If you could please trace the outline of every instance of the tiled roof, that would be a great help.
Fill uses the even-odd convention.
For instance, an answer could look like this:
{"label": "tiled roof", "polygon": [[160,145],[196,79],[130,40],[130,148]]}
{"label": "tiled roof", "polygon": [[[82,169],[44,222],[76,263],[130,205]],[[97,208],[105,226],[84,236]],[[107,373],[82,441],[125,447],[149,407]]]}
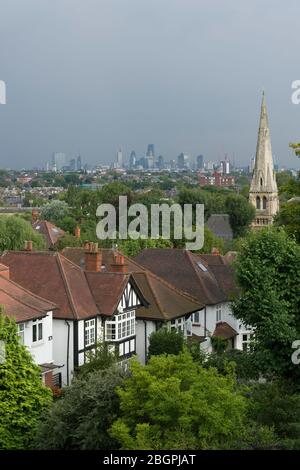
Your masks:
{"label": "tiled roof", "polygon": [[206,225],[216,236],[221,238],[224,239],[231,240],[233,237],[233,232],[230,223],[230,219],[228,214],[212,214],[208,219]]}
{"label": "tiled roof", "polygon": [[47,301],[36,295],[12,281],[1,275],[0,276],[0,304],[3,308],[3,313],[6,315],[15,319],[17,323],[40,318],[46,316],[47,312],[52,311],[57,308],[55,304]]}
{"label": "tiled roof", "polygon": [[23,287],[57,305],[58,309],[54,311],[54,318],[73,319],[82,319],[92,317],[97,315],[98,310],[93,297],[91,293],[83,270],[59,253],[57,252],[40,252],[8,251],[3,253],[1,257],[3,264],[9,266],[11,279]]}
{"label": "tiled roof", "polygon": [[233,338],[234,337],[238,335],[238,333],[226,322],[218,322],[212,335],[212,336],[217,337],[221,337],[227,339]]}
{"label": "tiled roof", "polygon": [[[143,297],[149,303],[148,307],[142,306],[136,310],[137,317],[159,320],[167,320],[172,319],[195,312],[203,308],[204,304],[200,302],[188,293],[167,282],[166,280],[159,277],[142,266],[135,261],[125,256],[125,264],[127,265],[128,273],[131,273],[134,280]],[[61,251],[65,256],[84,268],[84,258],[85,248],[66,248]],[[101,249],[102,257],[103,273],[109,273],[110,267],[114,262],[114,254],[117,250],[109,249]],[[96,303],[100,305],[100,293],[99,296],[99,302]],[[107,289],[110,287],[108,282]],[[109,293],[105,295],[113,295]]]}
{"label": "tiled roof", "polygon": [[114,314],[120,301],[126,286],[130,278],[130,274],[114,273],[90,272],[84,272],[89,286],[100,314],[112,316]]}
{"label": "tiled roof", "polygon": [[65,235],[65,232],[61,229],[53,224],[45,220],[38,220],[32,224],[33,229],[34,229],[39,233],[45,237],[48,249],[49,248],[51,248],[55,246],[59,239]]}
{"label": "tiled roof", "polygon": [[188,293],[197,299],[201,303],[207,305],[214,305],[230,299],[232,294],[236,292],[233,268],[229,265],[223,257],[219,255],[208,255],[196,254],[183,249],[144,249],[135,259],[135,261],[164,279],[176,287]]}

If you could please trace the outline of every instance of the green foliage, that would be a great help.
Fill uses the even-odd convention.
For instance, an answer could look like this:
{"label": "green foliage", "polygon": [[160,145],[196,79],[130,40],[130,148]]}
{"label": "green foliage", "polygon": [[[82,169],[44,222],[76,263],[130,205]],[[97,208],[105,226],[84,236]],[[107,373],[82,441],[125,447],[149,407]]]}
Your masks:
{"label": "green foliage", "polygon": [[224,253],[224,241],[220,238],[215,235],[214,234],[209,228],[205,226],[204,229],[204,244],[201,250],[198,251],[201,253],[211,253],[213,248],[217,248],[220,252],[221,254]]}
{"label": "green foliage", "polygon": [[299,295],[300,275],[300,246],[281,229],[273,227],[250,233],[241,245],[236,264],[236,271],[237,281],[240,288],[240,297],[233,302],[233,314],[247,325],[252,325],[255,329],[255,339],[253,347],[256,354],[256,358],[262,371],[266,374],[291,377],[296,381],[299,380],[300,374],[299,368],[292,363],[291,356],[293,352],[292,343],[300,337],[300,299]]}
{"label": "green foliage", "polygon": [[300,157],[300,143],[290,143],[289,146],[291,148],[294,150],[296,156]]}
{"label": "green foliage", "polygon": [[235,237],[244,236],[250,224],[255,216],[255,209],[242,195],[232,194],[227,197],[225,205],[226,207],[226,211],[230,217],[230,223]]}
{"label": "green foliage", "polygon": [[228,346],[228,340],[225,338],[216,336],[212,336],[211,339],[211,343],[214,351],[218,354],[220,354],[224,353],[224,352]]}
{"label": "green foliage", "polygon": [[282,205],[280,209],[279,213],[276,218],[276,225],[284,227],[286,232],[290,235],[294,235],[298,243],[300,243],[300,204],[299,200],[294,202],[290,202]]}
{"label": "green foliage", "polygon": [[271,382],[265,383],[257,383],[252,386],[250,396],[250,405],[249,414],[252,420],[254,420],[260,425],[273,427],[276,435],[275,442],[275,447],[279,449],[300,450],[300,394],[294,391],[289,383]]}
{"label": "green foliage", "polygon": [[67,233],[57,241],[57,250],[59,251],[66,247],[79,247],[82,245],[81,240],[74,236]]}
{"label": "green foliage", "polygon": [[20,343],[15,322],[0,313],[0,340],[4,341],[6,354],[4,363],[0,363],[0,449],[27,449],[31,446],[35,430],[40,414],[48,408],[51,402],[51,391],[42,384],[39,367],[34,364],[31,356],[24,346]]}
{"label": "green foliage", "polygon": [[87,361],[81,366],[79,368],[77,372],[77,376],[81,378],[85,377],[89,374],[99,370],[107,369],[117,364],[118,356],[115,352],[111,350],[109,343],[105,342],[98,342],[95,349],[87,353]]}
{"label": "green foliage", "polygon": [[110,368],[103,370],[98,370],[81,378],[75,378],[70,386],[63,390],[62,396],[54,402],[50,411],[42,416],[37,431],[35,439],[36,449],[63,450],[82,450],[101,449],[106,450],[117,449],[117,442],[110,437],[107,431],[119,413],[119,399],[115,391],[116,387],[122,384],[123,376],[121,369]]}
{"label": "green foliage", "polygon": [[184,344],[184,339],[183,334],[175,329],[170,329],[170,330],[165,327],[158,330],[150,335],[149,342],[149,347],[148,351],[149,357],[154,355],[169,354],[178,355],[183,350]]}
{"label": "green foliage", "polygon": [[120,400],[121,415],[111,428],[111,436],[119,442],[122,450],[139,449],[154,450],[175,449],[226,449],[250,447],[264,445],[270,440],[272,436],[269,430],[257,427],[254,433],[252,423],[246,423],[247,405],[247,400],[238,387],[233,373],[229,373],[225,376],[220,376],[214,368],[206,369],[197,365],[186,351],[177,355],[152,356],[148,364],[144,367],[134,360],[131,364],[131,376],[125,380],[125,387],[117,389]]}
{"label": "green foliage", "polygon": [[69,209],[68,204],[64,201],[57,200],[53,200],[53,201],[49,203],[44,205],[41,210],[41,218],[45,220],[49,221],[56,225],[60,226],[60,222],[68,215],[69,215]]}
{"label": "green foliage", "polygon": [[0,216],[0,251],[9,250],[24,250],[25,241],[31,240],[33,243],[33,249],[43,249],[45,246],[45,242],[43,237],[34,230],[29,222],[20,217],[14,216]]}
{"label": "green foliage", "polygon": [[201,362],[204,367],[215,367],[220,374],[227,374],[228,366],[234,366],[235,372],[238,379],[248,382],[250,380],[259,380],[259,370],[256,363],[255,356],[256,355],[251,352],[236,350],[229,350],[219,353],[214,353],[207,355],[205,362]]}
{"label": "green foliage", "polygon": [[172,248],[173,246],[171,241],[162,238],[156,239],[149,239],[151,238],[143,239],[142,238],[135,240],[131,239],[123,240],[116,240],[117,245],[119,250],[125,255],[130,257],[134,257],[138,255],[143,249],[148,248]]}

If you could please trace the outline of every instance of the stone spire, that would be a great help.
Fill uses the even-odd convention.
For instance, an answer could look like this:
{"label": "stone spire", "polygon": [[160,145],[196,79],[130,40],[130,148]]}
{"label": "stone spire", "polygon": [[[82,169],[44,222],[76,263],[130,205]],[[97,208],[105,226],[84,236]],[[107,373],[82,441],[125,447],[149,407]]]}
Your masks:
{"label": "stone spire", "polygon": [[255,164],[249,194],[249,201],[253,204],[256,209],[256,218],[252,225],[256,227],[272,224],[274,216],[277,212],[279,208],[278,197],[278,193],[276,180],[276,176],[274,170],[268,117],[264,92],[263,91],[259,128]]}

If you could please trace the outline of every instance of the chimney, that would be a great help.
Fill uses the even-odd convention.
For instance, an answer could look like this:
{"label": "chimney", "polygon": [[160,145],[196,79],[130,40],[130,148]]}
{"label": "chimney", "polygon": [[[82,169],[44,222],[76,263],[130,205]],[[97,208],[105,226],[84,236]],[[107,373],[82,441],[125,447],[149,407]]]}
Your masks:
{"label": "chimney", "polygon": [[115,254],[114,257],[114,263],[111,264],[111,272],[126,273],[127,271],[127,264],[125,264],[124,256],[120,254]]}
{"label": "chimney", "polygon": [[39,211],[35,209],[33,209],[32,212],[31,216],[32,218],[32,223],[36,222],[39,218]]}
{"label": "chimney", "polygon": [[220,252],[218,248],[214,247],[213,247],[211,251],[211,254],[216,256],[220,255]]}
{"label": "chimney", "polygon": [[8,279],[10,279],[10,271],[9,267],[0,263],[0,275]]}
{"label": "chimney", "polygon": [[86,240],[85,242],[84,240],[84,249],[87,251],[89,251],[90,246],[90,242]]}
{"label": "chimney", "polygon": [[25,251],[32,251],[32,247],[33,245],[32,241],[25,241],[25,245],[24,247]]}
{"label": "chimney", "polygon": [[102,255],[98,248],[98,243],[89,243],[89,247],[86,249],[85,256],[85,270],[88,271],[97,272],[101,271]]}
{"label": "chimney", "polygon": [[76,238],[80,239],[81,234],[81,230],[79,226],[77,225],[75,228],[74,234]]}

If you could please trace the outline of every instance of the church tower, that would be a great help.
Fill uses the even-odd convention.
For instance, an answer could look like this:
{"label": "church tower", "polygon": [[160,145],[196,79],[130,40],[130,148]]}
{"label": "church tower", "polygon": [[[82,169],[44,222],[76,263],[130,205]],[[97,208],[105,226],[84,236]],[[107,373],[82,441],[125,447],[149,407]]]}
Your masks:
{"label": "church tower", "polygon": [[278,192],[277,187],[275,171],[274,171],[268,118],[264,93],[263,93],[260,118],[258,137],[255,162],[250,189],[249,194],[249,201],[256,209],[256,216],[252,224],[253,228],[259,228],[273,223],[273,219],[279,208]]}

